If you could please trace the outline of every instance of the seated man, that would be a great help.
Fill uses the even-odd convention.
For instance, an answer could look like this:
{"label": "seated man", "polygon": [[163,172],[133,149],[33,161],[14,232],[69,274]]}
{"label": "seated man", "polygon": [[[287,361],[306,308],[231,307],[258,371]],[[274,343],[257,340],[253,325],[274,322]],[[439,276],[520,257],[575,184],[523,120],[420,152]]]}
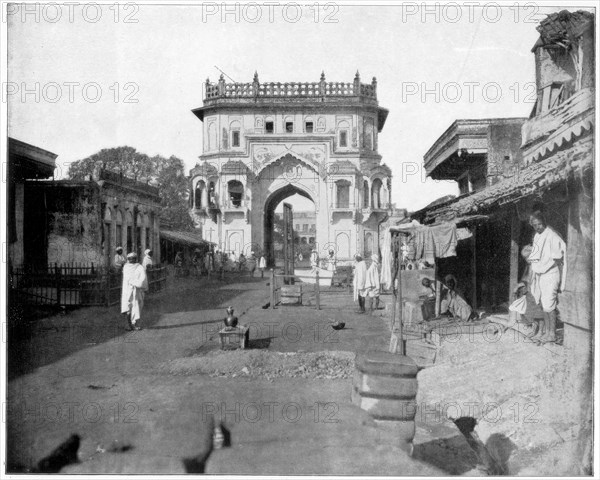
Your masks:
{"label": "seated man", "polygon": [[423,278],[421,284],[425,287],[423,293],[418,297],[423,301],[421,308],[423,320],[427,320],[431,319],[435,317],[435,312],[436,292],[434,284],[429,278]]}
{"label": "seated man", "polygon": [[478,317],[477,313],[473,311],[470,305],[466,301],[461,294],[458,293],[456,289],[457,283],[456,278],[450,274],[445,277],[446,292],[442,295],[441,308],[441,313],[450,313],[452,317],[460,321],[465,322],[476,320]]}
{"label": "seated man", "polygon": [[544,320],[544,314],[540,305],[536,303],[535,299],[529,290],[527,282],[520,282],[516,287],[513,293],[517,299],[509,306],[509,311],[517,313],[518,317],[517,321],[534,327],[530,336],[536,335],[541,330],[540,326]]}

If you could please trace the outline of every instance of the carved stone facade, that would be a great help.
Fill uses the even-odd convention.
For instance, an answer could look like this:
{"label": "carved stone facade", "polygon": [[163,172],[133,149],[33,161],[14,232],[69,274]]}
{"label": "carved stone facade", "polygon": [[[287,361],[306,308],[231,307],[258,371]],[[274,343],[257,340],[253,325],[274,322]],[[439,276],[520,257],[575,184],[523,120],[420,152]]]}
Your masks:
{"label": "carved stone facade", "polygon": [[326,82],[323,74],[319,83],[259,83],[256,73],[252,83],[226,83],[222,77],[215,85],[206,80],[204,105],[192,111],[203,123],[204,146],[201,161],[190,173],[190,212],[204,239],[216,243],[222,250],[248,253],[252,251],[265,253],[269,262],[273,262],[272,229],[274,208],[285,198],[296,193],[314,201],[316,216],[316,247],[323,256],[333,247],[340,261],[350,261],[355,253],[365,251],[365,241],[379,243],[379,224],[388,216],[391,196],[391,171],[381,160],[377,147],[377,137],[384,125],[388,111],[378,105],[376,79],[370,84],[361,84],[358,72],[353,83]]}

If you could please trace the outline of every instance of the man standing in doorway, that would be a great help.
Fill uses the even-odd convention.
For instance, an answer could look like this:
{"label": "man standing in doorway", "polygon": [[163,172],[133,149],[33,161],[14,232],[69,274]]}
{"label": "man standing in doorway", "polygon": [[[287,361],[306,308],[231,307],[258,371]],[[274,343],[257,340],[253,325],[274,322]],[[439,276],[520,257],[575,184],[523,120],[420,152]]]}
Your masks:
{"label": "man standing in doorway", "polygon": [[127,255],[127,262],[123,268],[123,276],[121,306],[121,310],[122,314],[127,315],[128,330],[141,330],[139,323],[143,306],[145,292],[148,288],[147,278],[145,269],[137,260],[137,254],[132,252]]}
{"label": "man standing in doorway", "polygon": [[545,217],[542,212],[536,211],[530,215],[530,223],[535,232],[532,251],[528,258],[532,270],[531,285],[531,292],[537,304],[541,304],[544,314],[544,323],[545,331],[539,339],[539,343],[550,343],[556,341],[556,329],[558,292],[564,289],[566,273],[565,257],[566,251],[566,244],[558,234],[551,228],[547,226]]}

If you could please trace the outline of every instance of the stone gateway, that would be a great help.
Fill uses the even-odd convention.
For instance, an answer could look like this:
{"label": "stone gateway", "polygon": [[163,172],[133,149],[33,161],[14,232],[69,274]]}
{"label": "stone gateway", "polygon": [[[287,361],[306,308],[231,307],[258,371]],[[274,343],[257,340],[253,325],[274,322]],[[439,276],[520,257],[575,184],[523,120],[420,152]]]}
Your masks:
{"label": "stone gateway", "polygon": [[377,147],[379,134],[383,128],[389,111],[378,105],[376,78],[369,84],[361,83],[358,71],[353,82],[326,82],[324,73],[318,83],[260,83],[256,73],[252,83],[226,83],[222,75],[217,84],[206,80],[203,106],[192,111],[203,123],[203,152],[199,163],[190,171],[190,213],[205,240],[213,242],[223,251],[248,254],[252,251],[266,255],[268,266],[273,266],[275,257],[273,240],[274,210],[281,201],[294,194],[302,195],[314,202],[316,218],[316,247],[321,258],[333,249],[339,264],[349,263],[355,254],[376,250],[379,243],[379,225],[388,217],[391,207],[391,171],[381,160]]}

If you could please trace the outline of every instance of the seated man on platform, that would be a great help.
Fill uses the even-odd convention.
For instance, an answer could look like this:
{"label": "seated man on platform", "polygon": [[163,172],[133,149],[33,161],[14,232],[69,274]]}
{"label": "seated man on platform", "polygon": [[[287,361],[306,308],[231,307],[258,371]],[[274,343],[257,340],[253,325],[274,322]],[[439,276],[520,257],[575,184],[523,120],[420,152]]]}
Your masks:
{"label": "seated man on platform", "polygon": [[445,277],[446,292],[442,294],[441,307],[441,314],[448,312],[451,316],[459,321],[468,322],[478,319],[477,313],[473,311],[471,307],[457,290],[457,281],[454,275],[450,274]]}
{"label": "seated man on platform", "polygon": [[423,278],[421,282],[422,286],[425,287],[422,294],[419,295],[419,297],[422,302],[421,308],[423,320],[427,320],[435,318],[435,310],[436,292],[434,284],[429,278]]}

